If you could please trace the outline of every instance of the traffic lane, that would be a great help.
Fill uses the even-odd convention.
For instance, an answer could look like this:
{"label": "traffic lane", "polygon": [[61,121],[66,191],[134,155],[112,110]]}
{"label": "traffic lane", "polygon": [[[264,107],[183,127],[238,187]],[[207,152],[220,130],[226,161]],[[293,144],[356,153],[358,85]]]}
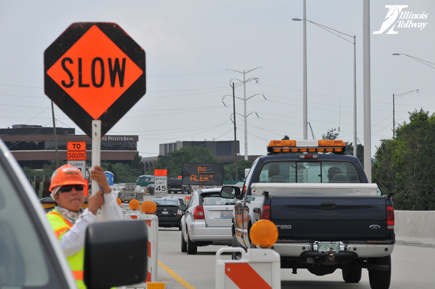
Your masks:
{"label": "traffic lane", "polygon": [[[159,233],[159,260],[167,266],[187,282],[195,288],[214,288],[215,284],[216,251],[227,246],[212,246],[198,247],[198,255],[189,255],[180,252],[181,242],[181,232],[176,229],[170,229],[160,228]],[[435,282],[435,276],[434,272],[435,266],[432,261],[435,259],[435,248],[425,247],[417,247],[400,245],[396,245],[392,257],[392,279],[390,288],[403,289],[415,288],[424,289],[433,289]],[[310,273],[305,269],[298,270],[297,274],[292,274],[292,269],[281,269],[282,288],[304,289],[315,288],[349,288],[350,286],[357,289],[370,288],[367,269],[363,269],[362,276],[360,283],[354,284],[348,284],[343,281],[340,268],[332,274],[321,276],[316,276]],[[175,287],[169,288],[187,288],[176,282]],[[230,259],[230,255],[224,255],[222,259]],[[159,275],[163,269],[159,268]]]}
{"label": "traffic lane", "polygon": [[[190,255],[181,252],[181,231],[175,228],[159,228],[158,258],[162,263],[168,267],[184,280],[195,288],[199,289],[206,288],[215,288],[215,275],[216,253],[220,248],[229,247],[227,246],[206,246],[198,247],[198,252],[194,255]],[[164,270],[159,266],[158,271],[159,277],[161,274],[165,275]],[[178,283],[178,287],[169,287],[172,288],[187,288]],[[226,255],[223,257],[230,259],[230,255]]]}
{"label": "traffic lane", "polygon": [[435,248],[431,247],[418,247],[412,246],[396,245],[392,255],[392,288],[398,288],[403,289],[407,288],[430,289],[435,288],[435,267],[434,263],[435,257]]}

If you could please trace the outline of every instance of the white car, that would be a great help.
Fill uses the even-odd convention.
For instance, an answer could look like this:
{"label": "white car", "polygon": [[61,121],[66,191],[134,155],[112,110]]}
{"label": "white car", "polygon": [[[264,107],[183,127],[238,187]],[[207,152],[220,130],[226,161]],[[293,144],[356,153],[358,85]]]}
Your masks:
{"label": "white car", "polygon": [[232,245],[232,234],[231,230],[233,209],[236,199],[224,199],[219,196],[221,188],[213,188],[209,189],[199,189],[194,192],[188,204],[184,214],[181,220],[181,252],[186,252],[189,254],[197,254],[197,246],[218,245]]}

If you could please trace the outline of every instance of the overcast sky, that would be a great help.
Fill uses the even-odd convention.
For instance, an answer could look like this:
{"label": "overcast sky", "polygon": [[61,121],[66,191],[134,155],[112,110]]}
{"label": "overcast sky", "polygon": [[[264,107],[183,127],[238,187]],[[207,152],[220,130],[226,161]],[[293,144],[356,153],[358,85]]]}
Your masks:
{"label": "overcast sky", "polygon": [[[246,74],[246,78],[255,77],[259,80],[246,83],[246,97],[263,93],[267,101],[259,94],[247,101],[248,154],[265,155],[268,142],[288,135],[291,139],[302,139],[303,75],[303,23],[291,20],[303,16],[302,0],[260,1],[193,0],[155,1],[141,0],[105,1],[20,1],[0,0],[0,127],[5,128],[17,124],[39,125],[52,127],[50,99],[44,95],[43,68],[43,52],[71,24],[75,22],[116,22],[146,51],[147,92],[131,110],[109,131],[107,135],[139,135],[138,149],[142,157],[158,156],[159,144],[177,141],[233,140],[232,99],[228,96],[222,101],[223,96],[231,94],[230,79],[243,79],[243,74],[229,70],[247,71],[257,67],[263,67]],[[371,1],[371,91],[372,155],[382,139],[392,139],[393,115],[392,95],[419,89],[420,93],[410,93],[396,99],[396,124],[410,121],[408,112],[422,108],[432,114],[435,110],[435,69],[406,56],[393,56],[392,53],[403,53],[435,63],[435,1]],[[339,138],[349,142],[353,142],[353,44],[307,22],[308,94],[308,116],[315,138],[319,139],[331,128],[340,128]],[[307,19],[357,37],[358,140],[364,145],[363,106],[363,0],[320,1],[307,0]],[[385,5],[409,5],[401,11],[425,15],[427,19],[413,19],[414,23],[428,23],[424,28],[398,28],[398,18],[395,25],[397,34],[372,34],[380,30],[389,9]],[[244,101],[236,99],[237,136],[244,156],[244,117]],[[55,113],[58,127],[76,127],[76,134],[84,133],[57,107]],[[243,85],[236,88],[236,96],[243,99]]]}

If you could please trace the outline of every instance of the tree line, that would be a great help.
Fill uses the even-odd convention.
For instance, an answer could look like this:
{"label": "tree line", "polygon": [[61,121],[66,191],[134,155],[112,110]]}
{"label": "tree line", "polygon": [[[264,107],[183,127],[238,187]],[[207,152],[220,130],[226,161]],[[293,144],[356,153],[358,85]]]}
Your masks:
{"label": "tree line", "polygon": [[[402,210],[435,210],[435,114],[431,114],[427,111],[420,109],[420,111],[415,110],[409,113],[409,122],[400,124],[396,130],[396,136],[389,139],[385,139],[381,140],[381,144],[376,150],[375,156],[372,160],[372,182],[378,184],[381,190],[384,195],[392,194],[395,209]],[[364,149],[362,145],[358,143],[357,150],[357,156],[362,165],[364,163]],[[334,128],[323,135],[323,139],[336,139],[338,134]],[[353,155],[353,145],[350,143],[346,143],[346,154]]]}
{"label": "tree line", "polygon": [[380,147],[376,151],[372,172],[373,182],[377,183],[384,194],[390,193],[394,194],[393,200],[395,208],[403,210],[435,210],[435,115],[421,109],[420,111],[414,111],[409,113],[409,123],[402,123],[396,130],[396,136],[391,139],[382,140]]}

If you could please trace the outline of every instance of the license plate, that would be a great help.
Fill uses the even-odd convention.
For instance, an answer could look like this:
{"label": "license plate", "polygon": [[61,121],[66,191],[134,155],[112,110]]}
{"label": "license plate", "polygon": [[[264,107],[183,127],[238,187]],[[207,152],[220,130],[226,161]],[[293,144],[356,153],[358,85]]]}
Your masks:
{"label": "license plate", "polygon": [[321,251],[328,252],[332,251],[337,252],[339,251],[340,247],[339,243],[318,243],[318,251],[321,252]]}
{"label": "license plate", "polygon": [[168,213],[168,211],[162,211],[162,215],[167,215]]}

